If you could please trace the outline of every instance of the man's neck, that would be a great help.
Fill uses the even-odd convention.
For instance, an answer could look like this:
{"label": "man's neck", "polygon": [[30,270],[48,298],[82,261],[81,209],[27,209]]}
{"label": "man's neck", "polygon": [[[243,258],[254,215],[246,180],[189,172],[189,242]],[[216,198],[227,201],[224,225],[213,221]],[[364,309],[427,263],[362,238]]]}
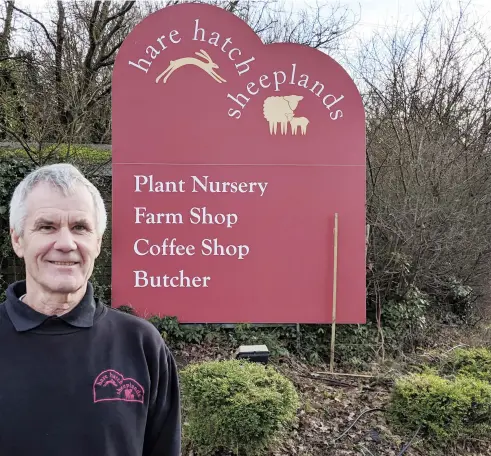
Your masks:
{"label": "man's neck", "polygon": [[78,292],[68,294],[64,293],[52,293],[34,285],[30,284],[28,280],[26,280],[27,291],[22,300],[26,304],[38,312],[47,315],[53,316],[54,315],[59,316],[69,312],[80,303],[86,292],[86,286],[76,291]]}

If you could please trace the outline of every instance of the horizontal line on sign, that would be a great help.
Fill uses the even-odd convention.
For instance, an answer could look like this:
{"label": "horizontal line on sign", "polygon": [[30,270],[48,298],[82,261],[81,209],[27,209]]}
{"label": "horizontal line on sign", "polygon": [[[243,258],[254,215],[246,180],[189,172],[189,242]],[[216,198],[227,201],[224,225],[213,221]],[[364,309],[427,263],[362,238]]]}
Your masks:
{"label": "horizontal line on sign", "polygon": [[318,166],[327,167],[365,167],[366,165],[333,164],[270,164],[248,164],[228,163],[230,164],[222,163],[165,163],[143,162],[129,162],[125,163],[113,163],[113,165],[158,165],[181,166],[291,166],[314,167],[320,167]]}

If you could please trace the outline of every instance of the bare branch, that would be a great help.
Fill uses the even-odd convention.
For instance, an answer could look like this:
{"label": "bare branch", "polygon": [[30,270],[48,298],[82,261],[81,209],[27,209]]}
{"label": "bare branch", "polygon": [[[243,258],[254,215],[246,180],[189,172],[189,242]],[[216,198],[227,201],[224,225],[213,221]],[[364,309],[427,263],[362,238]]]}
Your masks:
{"label": "bare branch", "polygon": [[29,13],[22,9],[14,5],[13,4],[13,9],[14,9],[25,16],[30,19],[34,22],[41,27],[44,32],[46,37],[52,46],[56,49],[56,44],[46,27],[41,21],[37,19]]}

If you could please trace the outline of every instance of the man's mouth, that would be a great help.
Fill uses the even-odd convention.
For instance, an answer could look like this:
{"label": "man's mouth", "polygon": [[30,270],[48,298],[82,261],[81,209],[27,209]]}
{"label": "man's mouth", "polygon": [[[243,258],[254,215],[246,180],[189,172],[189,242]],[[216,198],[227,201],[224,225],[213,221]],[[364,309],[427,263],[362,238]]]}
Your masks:
{"label": "man's mouth", "polygon": [[78,264],[78,262],[68,262],[52,261],[48,261],[52,264],[62,266],[72,266]]}

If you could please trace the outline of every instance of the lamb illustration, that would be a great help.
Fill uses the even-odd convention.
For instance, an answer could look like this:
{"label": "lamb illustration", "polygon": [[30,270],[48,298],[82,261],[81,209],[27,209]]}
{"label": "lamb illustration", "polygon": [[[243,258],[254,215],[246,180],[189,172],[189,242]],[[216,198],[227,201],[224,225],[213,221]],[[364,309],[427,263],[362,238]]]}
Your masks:
{"label": "lamb illustration", "polygon": [[291,131],[293,135],[297,134],[298,127],[301,127],[301,134],[304,135],[306,134],[307,127],[309,123],[308,119],[304,117],[291,117],[290,119]]}
{"label": "lamb illustration", "polygon": [[263,104],[263,114],[265,118],[269,123],[270,134],[277,134],[277,124],[280,122],[281,134],[286,134],[287,132],[289,117],[293,117],[294,111],[297,107],[299,102],[303,99],[303,96],[293,95],[286,96],[273,96],[266,98]]}
{"label": "lamb illustration", "polygon": [[186,57],[175,60],[171,60],[169,66],[157,77],[155,82],[158,83],[163,77],[163,82],[166,83],[170,75],[177,69],[183,66],[188,65],[194,65],[203,70],[215,79],[218,83],[226,82],[226,80],[224,79],[214,71],[214,68],[220,68],[217,64],[213,62],[210,56],[204,50],[200,50],[200,52],[194,53],[207,61],[203,61],[193,57]]}

